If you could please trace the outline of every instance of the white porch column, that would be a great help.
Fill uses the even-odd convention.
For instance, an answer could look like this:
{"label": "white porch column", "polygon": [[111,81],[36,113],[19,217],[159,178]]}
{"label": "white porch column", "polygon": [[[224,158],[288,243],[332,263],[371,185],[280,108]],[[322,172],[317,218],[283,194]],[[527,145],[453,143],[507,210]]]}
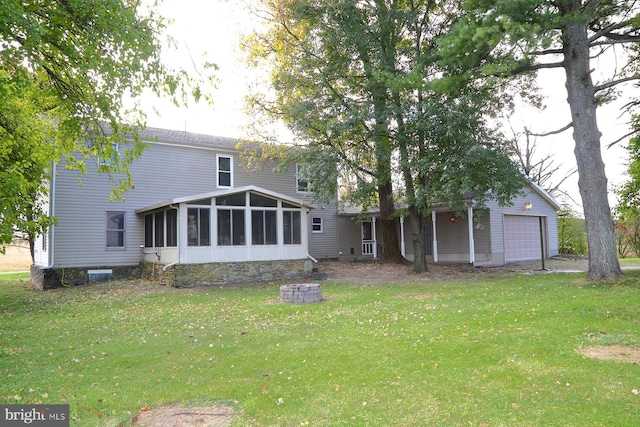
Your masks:
{"label": "white porch column", "polygon": [[402,216],[400,217],[401,245],[401,255],[404,257],[406,257],[405,245],[404,226],[404,217]]}
{"label": "white porch column", "polygon": [[376,221],[376,217],[372,215],[372,228],[373,248],[373,258],[376,259],[378,258],[377,247],[377,238]]}
{"label": "white porch column", "polygon": [[433,240],[433,259],[434,263],[439,261],[438,260],[438,248],[437,244],[436,225],[436,212],[432,210],[432,220]]}
{"label": "white porch column", "polygon": [[475,244],[474,240],[473,219],[473,211],[472,207],[468,207],[468,223],[469,245],[469,263],[474,265],[475,261]]}

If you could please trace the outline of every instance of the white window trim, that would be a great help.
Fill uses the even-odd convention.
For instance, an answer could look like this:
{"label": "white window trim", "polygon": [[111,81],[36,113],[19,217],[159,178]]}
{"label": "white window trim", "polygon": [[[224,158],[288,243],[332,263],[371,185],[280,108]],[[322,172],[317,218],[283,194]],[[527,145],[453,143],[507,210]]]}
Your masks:
{"label": "white window trim", "polygon": [[[232,155],[216,154],[216,186],[219,188],[233,188],[234,184],[234,160]],[[226,172],[230,173],[230,186],[221,185],[219,180],[220,172]],[[220,171],[219,167],[221,158],[228,158],[230,161],[230,171]]]}
{"label": "white window trim", "polygon": [[115,158],[119,158],[119,144],[117,143],[110,143],[113,148],[114,152],[112,157],[107,159],[100,156],[98,156],[98,165],[105,166],[107,166],[113,164]]}
{"label": "white window trim", "polygon": [[[311,227],[312,233],[316,233],[318,234],[323,233],[324,226],[324,222],[322,217],[312,217],[311,220]],[[320,225],[320,230],[314,230],[314,225]],[[314,223],[314,219],[316,219],[316,218],[320,220],[319,224]]]}
{"label": "white window trim", "polygon": [[303,193],[305,194],[310,192],[307,190],[300,190],[300,186],[299,184],[301,180],[305,181],[307,184],[307,189],[309,184],[307,179],[303,178],[301,178],[301,174],[302,164],[298,163],[296,163],[296,183],[295,181],[296,188],[296,192],[299,193]]}
{"label": "white window trim", "polygon": [[[106,219],[105,242],[105,248],[108,250],[125,250],[126,248],[127,221],[126,216],[126,211],[106,211]],[[109,220],[110,214],[123,214],[123,220],[124,224],[122,229],[109,229]],[[108,232],[123,232],[123,242],[122,246],[108,246]]]}

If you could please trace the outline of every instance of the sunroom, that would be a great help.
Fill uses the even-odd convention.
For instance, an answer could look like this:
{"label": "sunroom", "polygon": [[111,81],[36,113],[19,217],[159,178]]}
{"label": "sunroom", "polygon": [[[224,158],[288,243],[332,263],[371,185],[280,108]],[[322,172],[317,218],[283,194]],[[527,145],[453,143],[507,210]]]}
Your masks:
{"label": "sunroom", "polygon": [[308,257],[307,214],[310,209],[304,201],[255,186],[246,186],[184,197],[180,197],[150,205],[136,210],[136,214],[144,218],[144,245],[140,248],[145,261],[167,265],[304,259]]}

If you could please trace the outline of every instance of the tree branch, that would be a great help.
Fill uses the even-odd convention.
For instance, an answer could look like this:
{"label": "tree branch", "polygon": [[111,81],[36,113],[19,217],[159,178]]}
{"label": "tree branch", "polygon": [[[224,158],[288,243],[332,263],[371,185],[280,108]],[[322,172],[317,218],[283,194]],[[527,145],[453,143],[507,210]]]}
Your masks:
{"label": "tree branch", "polygon": [[494,73],[495,76],[502,77],[520,74],[529,71],[536,71],[541,69],[564,68],[564,62],[562,61],[560,62],[552,63],[530,64],[521,66],[507,72]]}
{"label": "tree branch", "polygon": [[583,6],[582,10],[585,15],[591,15],[597,8],[600,4],[602,0],[590,0]]}
{"label": "tree branch", "polygon": [[535,136],[543,137],[547,136],[561,133],[573,127],[573,122],[570,122],[570,123],[559,129],[552,131],[544,133],[539,134],[531,132],[528,134]]}
{"label": "tree branch", "polygon": [[616,140],[612,142],[607,145],[607,149],[611,148],[620,142],[624,139],[640,132],[639,130],[633,130],[629,132]]}
{"label": "tree branch", "polygon": [[640,76],[636,75],[637,76],[631,76],[608,82],[601,85],[595,86],[594,91],[596,92],[610,88],[619,84],[621,84],[627,82],[636,80],[640,80]]}

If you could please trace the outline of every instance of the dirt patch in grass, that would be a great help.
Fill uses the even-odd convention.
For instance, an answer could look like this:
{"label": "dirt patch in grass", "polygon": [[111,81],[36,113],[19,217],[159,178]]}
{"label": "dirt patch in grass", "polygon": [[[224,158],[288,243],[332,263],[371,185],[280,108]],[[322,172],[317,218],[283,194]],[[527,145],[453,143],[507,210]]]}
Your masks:
{"label": "dirt patch in grass", "polygon": [[600,360],[623,362],[635,364],[640,364],[640,349],[635,349],[629,346],[617,345],[604,346],[600,345],[593,346],[579,349],[576,351],[586,357],[593,358]]}
{"label": "dirt patch in grass", "polygon": [[203,427],[222,427],[231,425],[234,419],[235,415],[232,407],[228,405],[221,405],[209,407],[190,407],[170,405],[153,408],[145,408],[138,417],[134,418],[132,424],[134,426],[149,427],[190,427],[194,426]]}
{"label": "dirt patch in grass", "polygon": [[413,264],[409,263],[401,264],[394,264],[371,261],[351,262],[329,261],[324,260],[315,265],[319,272],[312,277],[320,280],[367,284],[382,283],[394,283],[451,280],[471,280],[497,274],[521,273],[530,274],[541,274],[557,272],[577,272],[588,271],[588,260],[581,258],[570,257],[563,258],[555,257],[545,261],[545,270],[541,269],[542,265],[540,261],[515,263],[497,267],[477,267],[467,264],[436,264],[432,263],[428,264],[429,271],[417,275],[413,270]]}

